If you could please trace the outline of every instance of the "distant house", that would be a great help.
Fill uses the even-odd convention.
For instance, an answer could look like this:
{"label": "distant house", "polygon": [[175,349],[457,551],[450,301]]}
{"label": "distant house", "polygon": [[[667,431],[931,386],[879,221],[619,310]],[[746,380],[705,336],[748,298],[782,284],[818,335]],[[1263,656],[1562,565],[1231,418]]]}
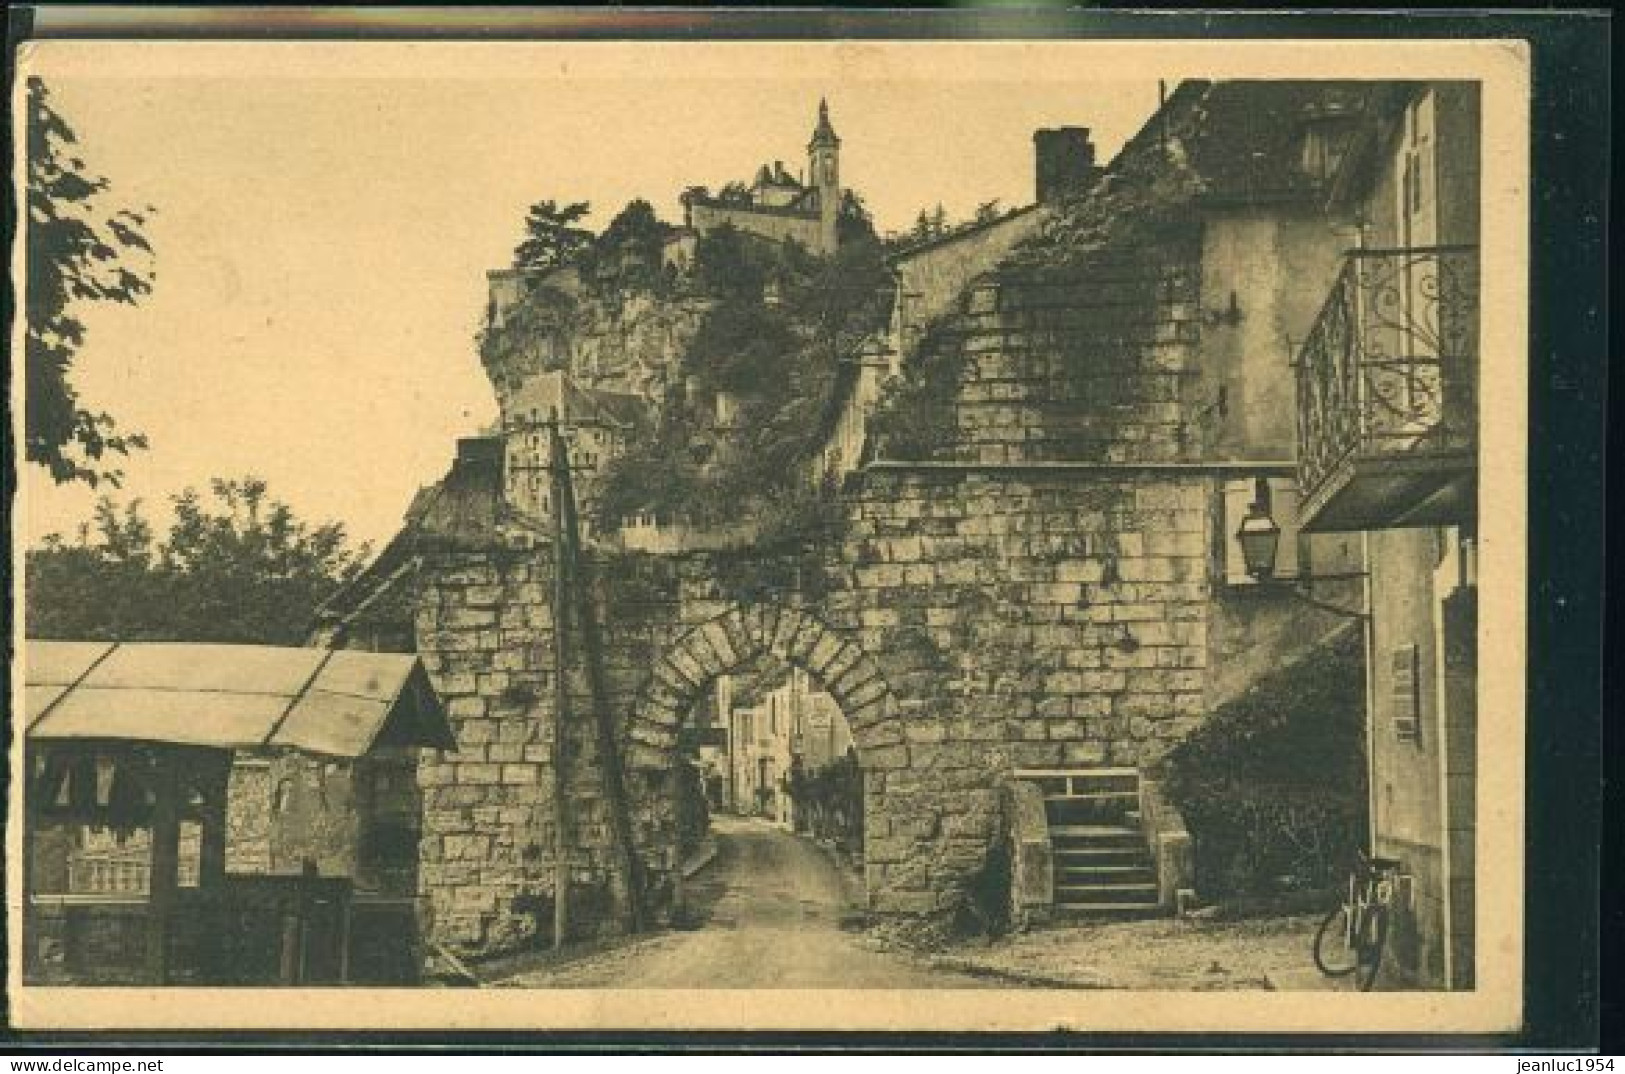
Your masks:
{"label": "distant house", "polygon": [[610,460],[621,454],[650,407],[640,395],[580,385],[563,369],[531,375],[509,391],[499,393],[503,416],[504,463],[503,476],[507,504],[516,511],[539,521],[552,517],[548,422],[558,420],[567,446],[578,511],[584,528],[590,528],[602,472]]}
{"label": "distant house", "polygon": [[793,765],[798,762],[808,775],[844,757],[853,744],[850,728],[835,699],[819,687],[804,670],[792,666],[782,682],[761,694],[755,705],[729,705],[730,782],[733,809],[738,813],[765,817],[790,826],[792,805],[785,787]]}

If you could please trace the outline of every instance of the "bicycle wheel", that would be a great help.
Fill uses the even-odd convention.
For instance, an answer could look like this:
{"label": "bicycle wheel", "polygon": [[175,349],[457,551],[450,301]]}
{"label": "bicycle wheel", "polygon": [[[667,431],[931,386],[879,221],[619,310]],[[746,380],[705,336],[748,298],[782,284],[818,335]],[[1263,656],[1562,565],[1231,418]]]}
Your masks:
{"label": "bicycle wheel", "polygon": [[1345,976],[1355,971],[1359,966],[1356,949],[1350,946],[1350,931],[1348,927],[1349,906],[1341,904],[1328,913],[1319,926],[1313,944],[1313,957],[1316,965],[1324,975],[1335,977]]}
{"label": "bicycle wheel", "polygon": [[1358,938],[1356,950],[1358,965],[1357,984],[1360,991],[1370,991],[1379,971],[1384,950],[1388,925],[1388,913],[1385,907],[1379,905],[1369,908],[1362,924],[1361,934]]}

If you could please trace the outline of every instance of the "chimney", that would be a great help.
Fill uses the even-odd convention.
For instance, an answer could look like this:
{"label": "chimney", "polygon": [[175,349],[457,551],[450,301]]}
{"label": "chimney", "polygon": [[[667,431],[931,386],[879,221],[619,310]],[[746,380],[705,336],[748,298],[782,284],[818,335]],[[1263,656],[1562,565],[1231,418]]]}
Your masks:
{"label": "chimney", "polygon": [[1034,131],[1035,154],[1036,200],[1041,203],[1051,202],[1086,189],[1096,174],[1095,148],[1090,138],[1089,127],[1060,127]]}
{"label": "chimney", "polygon": [[505,445],[503,438],[499,436],[460,437],[457,441],[454,469],[466,475],[470,470],[485,470],[494,475],[499,483],[503,478]]}

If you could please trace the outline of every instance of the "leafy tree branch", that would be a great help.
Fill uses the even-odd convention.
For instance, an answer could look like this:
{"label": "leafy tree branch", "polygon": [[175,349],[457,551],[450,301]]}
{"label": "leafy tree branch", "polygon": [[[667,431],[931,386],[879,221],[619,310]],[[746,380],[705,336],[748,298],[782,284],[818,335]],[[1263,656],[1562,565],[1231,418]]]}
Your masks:
{"label": "leafy tree branch", "polygon": [[78,141],[72,129],[52,105],[44,81],[34,77],[27,81],[26,122],[27,151],[26,232],[25,458],[46,468],[56,482],[119,483],[121,472],[110,459],[147,446],[145,436],[121,431],[110,414],[84,409],[73,381],[73,366],[87,331],[76,312],[83,302],[112,302],[133,305],[152,290],[151,247],[141,231],[153,210],[107,209],[101,202],[111,186],[108,179],[91,174],[77,152]]}

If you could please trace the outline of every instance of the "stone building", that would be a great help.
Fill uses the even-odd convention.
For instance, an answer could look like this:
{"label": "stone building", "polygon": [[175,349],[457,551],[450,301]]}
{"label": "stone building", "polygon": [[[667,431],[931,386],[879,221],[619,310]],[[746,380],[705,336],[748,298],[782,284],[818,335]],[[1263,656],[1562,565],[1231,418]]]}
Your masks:
{"label": "stone building", "polygon": [[508,506],[546,526],[551,516],[549,421],[558,421],[569,455],[579,510],[586,525],[594,516],[603,468],[621,452],[647,415],[649,404],[641,395],[580,385],[565,369],[555,369],[516,380],[508,390],[498,390],[504,452],[505,499]]}
{"label": "stone building", "polygon": [[730,786],[736,789],[732,804],[737,813],[767,817],[787,826],[791,823],[791,803],[786,793],[787,779],[797,761],[808,774],[843,756],[852,744],[852,736],[838,705],[828,693],[819,689],[804,670],[792,666],[779,684],[760,693],[755,704],[731,707],[729,751],[732,768]]}
{"label": "stone building", "polygon": [[780,160],[760,168],[744,199],[722,199],[695,190],[684,194],[685,226],[700,236],[727,224],[745,233],[776,242],[795,241],[813,253],[828,255],[838,246],[838,223],[842,198],[839,173],[840,141],[830,121],[827,101],[820,101],[816,125],[807,147],[807,168],[805,181],[788,173]]}
{"label": "stone building", "polygon": [[[1417,473],[1460,446],[1435,444],[1424,407],[1393,429],[1387,448],[1417,455],[1382,479],[1317,447],[1348,400],[1304,387],[1312,346],[1326,350],[1353,266],[1382,259],[1366,239],[1423,247],[1476,241],[1453,162],[1470,157],[1472,118],[1461,91],[1348,83],[1184,82],[1082,192],[1032,211],[1018,238],[962,237],[931,290],[941,330],[900,350],[899,361],[946,361],[958,378],[943,420],[950,442],[931,458],[857,458],[837,500],[845,526],[807,550],[594,547],[593,610],[603,627],[607,676],[637,869],[618,869],[599,745],[580,720],[560,728],[554,712],[552,553],[545,531],[511,503],[508,453],[483,441],[466,441],[445,480],[419,496],[398,539],[326,615],[336,637],[401,592],[413,639],[456,725],[459,750],[423,761],[419,884],[424,924],[437,939],[477,955],[527,944],[546,928],[555,835],[549,802],[560,780],[571,791],[574,898],[604,911],[577,916],[582,929],[611,928],[633,890],[656,896],[676,824],[671,772],[695,704],[720,681],[767,653],[804,672],[844,714],[865,777],[865,892],[874,913],[951,913],[999,841],[1018,836],[1049,855],[1031,901],[1073,913],[1166,907],[1189,881],[1189,837],[1158,791],[1157,764],[1207,716],[1275,667],[1314,658],[1361,613],[1370,570],[1373,831],[1414,870],[1418,911],[1401,948],[1420,952],[1421,979],[1463,940],[1438,926],[1470,912],[1470,647],[1460,590],[1471,585],[1470,529],[1383,529],[1434,523],[1445,514],[1375,515],[1337,490],[1425,488]],[[1143,864],[1130,883],[1107,884],[1088,867],[1065,818],[1094,796],[1121,802],[1110,818]],[[1237,530],[1263,516],[1278,530],[1268,570],[1249,560]],[[1463,399],[1418,362],[1399,399]],[[1408,697],[1416,728],[1449,723],[1449,737],[1397,738],[1393,706]],[[1401,274],[1400,307],[1424,305],[1427,276]],[[1048,191],[1063,164],[1082,162],[1073,134],[1041,177]],[[573,743],[571,771],[553,771],[550,742],[561,733]],[[564,670],[573,713],[589,711],[579,671]],[[1433,506],[1463,502],[1449,481],[1428,490]]]}
{"label": "stone building", "polygon": [[1355,120],[1326,117],[1347,127],[1346,148],[1328,168],[1328,206],[1357,227],[1317,313],[1297,320],[1297,448],[1304,528],[1351,535],[1363,545],[1369,570],[1368,733],[1373,851],[1401,862],[1405,883],[1389,937],[1399,978],[1424,987],[1472,988],[1474,979],[1477,561],[1479,93],[1472,83],[1420,83],[1382,87]]}
{"label": "stone building", "polygon": [[1034,132],[1035,201],[991,219],[952,229],[949,233],[907,246],[886,258],[897,282],[890,329],[889,351],[893,357],[893,372],[916,351],[927,328],[951,309],[974,279],[998,265],[1022,241],[1034,234],[1061,200],[1082,196],[1102,173],[1095,161],[1096,151],[1087,128],[1069,127]]}

